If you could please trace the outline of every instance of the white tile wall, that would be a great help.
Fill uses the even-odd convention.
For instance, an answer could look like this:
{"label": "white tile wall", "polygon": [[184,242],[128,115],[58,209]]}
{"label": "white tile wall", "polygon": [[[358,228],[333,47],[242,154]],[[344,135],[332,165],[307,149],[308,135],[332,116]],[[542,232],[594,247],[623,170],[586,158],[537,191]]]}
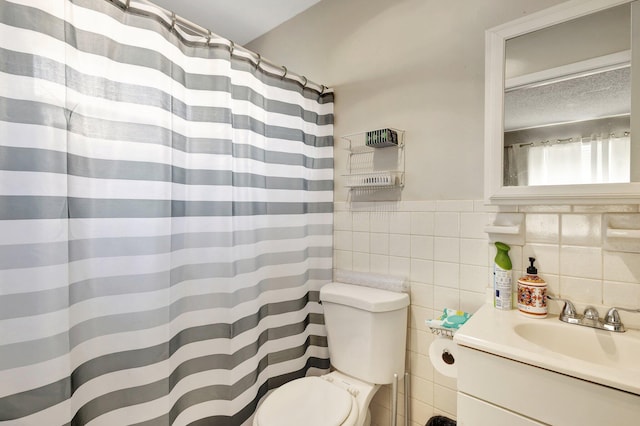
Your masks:
{"label": "white tile wall", "polygon": [[[334,223],[334,264],[336,268],[390,274],[408,277],[411,285],[410,318],[408,328],[407,363],[410,374],[410,413],[412,426],[423,426],[432,415],[439,414],[456,417],[456,381],[434,372],[428,358],[428,347],[433,338],[423,320],[439,316],[444,306],[474,312],[485,300],[486,288],[491,286],[492,259],[495,255],[495,247],[489,243],[483,227],[498,215],[511,212],[524,212],[525,241],[522,246],[512,246],[510,251],[514,272],[514,282],[526,269],[529,257],[535,257],[539,273],[547,280],[550,292],[582,304],[593,304],[603,312],[607,306],[640,306],[640,254],[609,251],[602,249],[603,214],[610,212],[638,212],[638,206],[562,206],[484,207],[482,200],[438,200],[432,201],[399,202],[390,209],[388,204],[364,203],[336,203]],[[372,426],[390,426],[390,389],[384,386],[371,403]],[[399,404],[399,424],[403,424],[404,407]],[[623,321],[633,321],[632,316],[623,314]]]}

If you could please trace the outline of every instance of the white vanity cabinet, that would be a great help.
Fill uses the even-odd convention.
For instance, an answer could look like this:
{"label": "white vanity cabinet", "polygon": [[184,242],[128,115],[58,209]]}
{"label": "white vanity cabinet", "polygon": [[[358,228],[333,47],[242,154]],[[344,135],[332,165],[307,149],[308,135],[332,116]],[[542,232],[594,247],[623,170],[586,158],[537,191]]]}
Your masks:
{"label": "white vanity cabinet", "polygon": [[562,425],[599,426],[603,425],[636,426],[640,423],[640,395],[626,392],[544,369],[468,347],[460,345],[457,358],[458,372],[458,407],[457,420],[459,426],[509,426]]}

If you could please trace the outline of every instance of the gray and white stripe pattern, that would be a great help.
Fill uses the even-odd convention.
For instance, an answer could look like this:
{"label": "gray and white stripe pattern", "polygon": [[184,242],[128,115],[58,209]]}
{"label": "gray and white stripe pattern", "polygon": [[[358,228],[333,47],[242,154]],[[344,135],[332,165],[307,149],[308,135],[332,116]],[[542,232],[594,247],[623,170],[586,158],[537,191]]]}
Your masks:
{"label": "gray and white stripe pattern", "polygon": [[0,0],[0,424],[33,425],[244,425],[267,390],[315,369],[329,368],[322,311],[318,303],[318,288],[331,279],[332,255],[333,141],[333,97],[265,73],[248,62],[230,57],[228,48],[212,46],[168,28],[162,19],[154,19],[154,7],[140,3],[147,15],[126,12],[116,4],[102,0]]}

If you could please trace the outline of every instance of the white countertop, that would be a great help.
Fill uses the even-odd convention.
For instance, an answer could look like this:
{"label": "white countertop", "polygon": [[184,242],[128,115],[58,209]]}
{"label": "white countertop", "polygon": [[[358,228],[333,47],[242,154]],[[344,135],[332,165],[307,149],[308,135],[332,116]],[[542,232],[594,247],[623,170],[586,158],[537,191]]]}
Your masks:
{"label": "white countertop", "polygon": [[[502,311],[488,304],[480,308],[454,335],[454,340],[457,344],[575,377],[640,395],[640,352],[626,350],[622,352],[621,347],[627,348],[631,344],[632,348],[640,347],[640,330],[628,330],[622,334],[569,324],[559,321],[557,315],[551,315],[543,319],[525,317],[516,310]],[[551,349],[553,344],[550,338],[550,347],[533,343],[517,333],[515,327],[521,324],[537,324],[551,327],[564,333],[569,332],[588,340],[590,344],[601,345],[598,353],[604,353],[605,363],[589,361],[589,356],[569,356]],[[580,355],[582,350],[589,351],[589,347],[577,348],[574,343],[571,350]],[[568,343],[555,341],[555,344],[563,345]],[[570,327],[561,330],[556,327]]]}

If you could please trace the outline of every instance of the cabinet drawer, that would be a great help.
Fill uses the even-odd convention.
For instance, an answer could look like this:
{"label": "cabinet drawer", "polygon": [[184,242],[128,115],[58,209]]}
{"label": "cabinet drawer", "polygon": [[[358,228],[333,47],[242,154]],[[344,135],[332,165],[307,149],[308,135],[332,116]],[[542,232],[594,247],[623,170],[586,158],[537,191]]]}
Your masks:
{"label": "cabinet drawer", "polygon": [[507,410],[480,400],[460,392],[458,392],[457,403],[457,426],[479,426],[483,425],[502,426],[544,426],[542,423],[529,419]]}

